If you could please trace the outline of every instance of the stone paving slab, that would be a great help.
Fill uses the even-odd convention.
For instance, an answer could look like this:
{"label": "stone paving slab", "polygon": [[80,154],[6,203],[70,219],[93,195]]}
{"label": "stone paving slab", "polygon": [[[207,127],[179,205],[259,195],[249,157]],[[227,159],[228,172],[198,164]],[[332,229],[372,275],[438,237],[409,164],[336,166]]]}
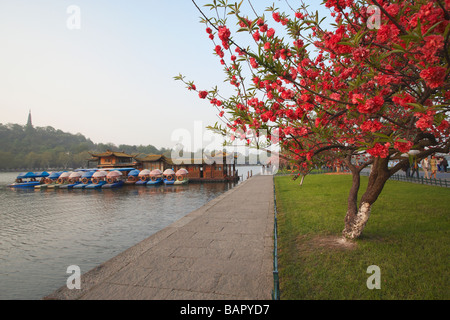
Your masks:
{"label": "stone paving slab", "polygon": [[271,299],[271,292],[273,288],[273,202],[273,177],[257,175],[249,179],[134,246],[81,276],[81,289],[68,289],[65,285],[43,299],[134,300],[256,300]]}

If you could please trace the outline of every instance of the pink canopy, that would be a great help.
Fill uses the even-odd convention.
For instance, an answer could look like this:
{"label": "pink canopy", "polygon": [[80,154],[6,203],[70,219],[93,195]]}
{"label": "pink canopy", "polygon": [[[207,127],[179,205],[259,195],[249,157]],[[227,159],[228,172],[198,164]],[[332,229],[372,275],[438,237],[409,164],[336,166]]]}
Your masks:
{"label": "pink canopy", "polygon": [[107,175],[107,172],[102,170],[103,171],[96,171],[93,175],[93,177],[103,177]]}
{"label": "pink canopy", "polygon": [[64,172],[58,177],[61,178],[67,178],[71,175],[72,171],[68,172]]}
{"label": "pink canopy", "polygon": [[182,168],[180,169],[176,172],[176,175],[187,175],[188,173],[188,171],[186,169]]}
{"label": "pink canopy", "polygon": [[107,177],[115,177],[122,176],[122,173],[120,171],[114,170],[116,171],[112,171],[107,174]]}
{"label": "pink canopy", "polygon": [[150,170],[146,169],[142,170],[139,174],[139,176],[143,176],[148,175],[150,174]]}
{"label": "pink canopy", "polygon": [[162,173],[165,175],[172,175],[176,173],[171,169],[167,169]]}
{"label": "pink canopy", "polygon": [[69,176],[69,178],[77,178],[81,177],[83,173],[78,171],[76,172],[72,172]]}
{"label": "pink canopy", "polygon": [[151,176],[155,176],[162,175],[162,174],[161,170],[157,169],[155,169],[151,171],[150,174]]}

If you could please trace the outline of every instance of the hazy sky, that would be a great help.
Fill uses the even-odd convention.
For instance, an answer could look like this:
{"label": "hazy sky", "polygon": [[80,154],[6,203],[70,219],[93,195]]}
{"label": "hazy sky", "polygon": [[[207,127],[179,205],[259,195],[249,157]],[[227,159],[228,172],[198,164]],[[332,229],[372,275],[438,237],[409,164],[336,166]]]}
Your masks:
{"label": "hazy sky", "polygon": [[[200,100],[196,94],[189,92],[181,82],[174,81],[173,77],[181,73],[189,80],[195,80],[198,89],[209,89],[216,85],[223,85],[223,73],[218,58],[212,54],[213,46],[205,32],[205,25],[199,22],[200,14],[190,0],[163,1],[159,0],[1,0],[0,5],[0,123],[14,123],[25,124],[30,109],[34,126],[49,126],[73,133],[81,133],[95,142],[137,145],[151,144],[157,147],[173,148],[172,133],[178,129],[194,133],[194,127],[211,125],[218,121],[215,110],[207,100]],[[253,4],[261,11],[274,2],[281,7],[285,1],[271,1],[253,0]],[[80,9],[79,21],[74,11],[66,12],[73,4]],[[70,29],[67,25],[68,20],[71,27],[80,21],[79,28]],[[201,6],[209,1],[197,1]]]}

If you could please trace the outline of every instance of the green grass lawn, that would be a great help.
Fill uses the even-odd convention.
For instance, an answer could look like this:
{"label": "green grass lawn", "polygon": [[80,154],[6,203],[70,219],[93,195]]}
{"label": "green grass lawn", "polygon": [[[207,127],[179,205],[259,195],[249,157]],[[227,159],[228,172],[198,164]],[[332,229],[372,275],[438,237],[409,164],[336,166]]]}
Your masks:
{"label": "green grass lawn", "polygon": [[[372,208],[371,215],[362,236],[351,246],[344,246],[338,241],[344,226],[347,198],[351,183],[351,175],[311,175],[306,177],[302,187],[289,176],[275,178],[278,215],[278,250],[281,299],[293,300],[306,299],[450,299],[449,266],[450,244],[449,240],[450,222],[450,189],[395,181],[388,181],[382,193]],[[377,265],[381,272],[381,289],[368,289],[366,283],[371,274],[367,273],[367,268],[372,265]],[[368,177],[362,177],[360,197],[367,184]]]}

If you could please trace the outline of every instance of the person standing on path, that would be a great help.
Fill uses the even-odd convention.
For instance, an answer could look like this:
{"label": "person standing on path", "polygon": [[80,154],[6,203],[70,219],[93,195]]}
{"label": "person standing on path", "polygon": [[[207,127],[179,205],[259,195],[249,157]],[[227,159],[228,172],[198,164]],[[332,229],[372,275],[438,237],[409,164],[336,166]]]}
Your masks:
{"label": "person standing on path", "polygon": [[446,158],[444,157],[441,163],[441,165],[444,173],[445,172],[446,174],[447,170],[448,162]]}
{"label": "person standing on path", "polygon": [[434,176],[435,180],[436,178],[437,166],[437,161],[435,156],[433,156],[435,155],[431,156],[430,164],[431,168],[431,174],[430,179]]}
{"label": "person standing on path", "polygon": [[417,158],[414,158],[414,160],[412,166],[411,175],[409,176],[413,177],[414,175],[415,172],[417,176],[418,179],[419,177],[419,166],[417,162]]}
{"label": "person standing on path", "polygon": [[425,158],[421,161],[421,165],[422,169],[424,172],[424,177],[428,179],[429,179],[429,175],[428,173],[429,167],[430,165],[427,157]]}

